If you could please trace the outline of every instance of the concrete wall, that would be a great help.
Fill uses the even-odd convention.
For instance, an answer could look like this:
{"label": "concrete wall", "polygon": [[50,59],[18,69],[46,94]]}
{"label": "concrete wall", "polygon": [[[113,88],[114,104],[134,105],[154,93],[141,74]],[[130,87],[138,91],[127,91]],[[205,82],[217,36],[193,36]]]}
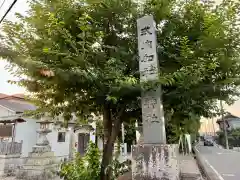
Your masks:
{"label": "concrete wall", "polygon": [[38,130],[40,126],[38,122],[37,124],[35,119],[23,118],[27,121],[25,122],[16,124],[15,133],[15,140],[16,142],[20,142],[23,141],[22,148],[22,157],[27,157],[29,152],[31,152],[34,145],[36,145],[37,137],[37,128]]}
{"label": "concrete wall", "polygon": [[[55,126],[52,124],[51,123],[50,128],[52,131],[47,136],[49,142],[53,152],[54,152],[54,155],[58,157],[60,159],[64,159],[64,157],[69,157],[70,149],[69,150],[70,138],[71,133],[68,129],[57,127],[59,126]],[[65,142],[58,142],[58,133],[61,132],[65,132]]]}

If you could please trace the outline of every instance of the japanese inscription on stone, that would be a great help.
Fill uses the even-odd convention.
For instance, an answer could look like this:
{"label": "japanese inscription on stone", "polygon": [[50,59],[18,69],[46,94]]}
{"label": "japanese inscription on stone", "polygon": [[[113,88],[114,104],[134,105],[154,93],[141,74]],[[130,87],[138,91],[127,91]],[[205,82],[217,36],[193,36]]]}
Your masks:
{"label": "japanese inscription on stone", "polygon": [[[137,20],[138,34],[138,40],[139,60],[140,82],[149,81],[153,81],[158,79],[159,66],[158,61],[156,47],[156,40],[155,23],[152,16],[145,16]],[[165,126],[162,105],[160,97],[160,87],[150,92],[144,92],[142,95],[142,109],[143,129],[143,133],[144,143],[166,143]]]}

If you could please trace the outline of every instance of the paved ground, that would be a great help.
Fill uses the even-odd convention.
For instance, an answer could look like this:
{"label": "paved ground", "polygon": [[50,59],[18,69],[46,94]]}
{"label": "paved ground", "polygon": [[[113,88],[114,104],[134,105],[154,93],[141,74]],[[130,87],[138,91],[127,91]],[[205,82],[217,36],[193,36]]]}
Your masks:
{"label": "paved ground", "polygon": [[219,180],[240,180],[240,152],[232,151],[233,150],[220,149],[219,147],[213,146],[214,147],[206,146],[201,145],[203,144],[198,144],[196,148],[199,153],[204,157],[206,164],[208,164],[217,175],[219,178]]}
{"label": "paved ground", "polygon": [[[14,177],[3,177],[5,178],[1,177],[0,176],[1,180],[19,180]],[[58,177],[55,179],[53,180],[62,180]]]}
{"label": "paved ground", "polygon": [[194,159],[192,155],[182,155],[179,157],[180,163],[180,167],[181,175],[182,179],[192,179],[201,180],[203,179],[200,172],[197,164],[195,159]]}

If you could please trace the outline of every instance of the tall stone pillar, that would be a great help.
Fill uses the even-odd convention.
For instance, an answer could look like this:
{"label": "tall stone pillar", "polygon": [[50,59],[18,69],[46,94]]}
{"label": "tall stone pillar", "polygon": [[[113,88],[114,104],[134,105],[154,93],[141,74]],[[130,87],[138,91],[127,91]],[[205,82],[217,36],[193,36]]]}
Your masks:
{"label": "tall stone pillar", "polygon": [[[161,87],[154,87],[150,90],[146,91],[142,91],[142,97],[141,101],[142,107],[143,139],[143,143],[140,143],[133,147],[132,152],[132,179],[137,180],[179,180],[179,165],[177,157],[178,155],[178,149],[177,145],[170,145],[166,144],[166,137],[164,116],[163,107],[161,99]],[[137,20],[138,36],[139,63],[140,77],[140,82],[152,82],[154,85],[154,82],[158,81],[159,65],[156,48],[157,47],[156,36],[156,30],[155,23],[152,15],[148,16],[145,16]]]}

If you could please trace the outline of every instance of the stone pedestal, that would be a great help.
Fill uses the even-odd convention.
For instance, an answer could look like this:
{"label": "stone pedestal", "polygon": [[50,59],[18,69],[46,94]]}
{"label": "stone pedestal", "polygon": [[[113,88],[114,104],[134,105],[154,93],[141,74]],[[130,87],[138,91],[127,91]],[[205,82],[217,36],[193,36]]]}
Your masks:
{"label": "stone pedestal", "polygon": [[16,171],[16,170],[21,164],[20,154],[12,154],[8,155],[0,155],[0,177],[2,176],[11,175],[15,175]]}
{"label": "stone pedestal", "polygon": [[23,166],[19,171],[18,175],[16,176],[20,179],[29,180],[35,179],[40,180],[44,180],[53,179],[56,175],[57,168],[56,163],[55,157],[54,156],[54,152],[51,151],[51,148],[47,139],[46,136],[51,131],[47,129],[42,129],[37,131],[39,133],[39,137],[37,142],[35,146],[33,148],[32,152],[29,153],[29,156]]}
{"label": "stone pedestal", "polygon": [[144,144],[142,145],[137,145],[133,147],[132,154],[132,179],[135,180],[179,180],[180,174],[178,155],[178,145],[173,144],[169,145],[170,144],[162,145],[148,144]]}

